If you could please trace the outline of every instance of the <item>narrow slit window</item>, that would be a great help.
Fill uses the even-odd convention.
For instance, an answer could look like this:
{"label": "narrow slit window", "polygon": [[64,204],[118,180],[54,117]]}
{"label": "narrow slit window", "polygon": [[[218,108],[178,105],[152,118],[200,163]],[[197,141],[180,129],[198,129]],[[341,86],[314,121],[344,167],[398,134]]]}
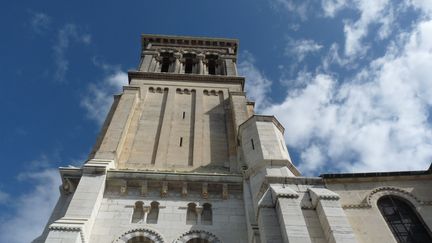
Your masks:
{"label": "narrow slit window", "polygon": [[183,112],[182,115],[182,119],[185,119],[185,112]]}
{"label": "narrow slit window", "polygon": [[251,140],[251,145],[253,150],[255,150],[254,140],[252,138]]}
{"label": "narrow slit window", "polygon": [[180,137],[180,139],[179,146],[182,147],[183,137]]}

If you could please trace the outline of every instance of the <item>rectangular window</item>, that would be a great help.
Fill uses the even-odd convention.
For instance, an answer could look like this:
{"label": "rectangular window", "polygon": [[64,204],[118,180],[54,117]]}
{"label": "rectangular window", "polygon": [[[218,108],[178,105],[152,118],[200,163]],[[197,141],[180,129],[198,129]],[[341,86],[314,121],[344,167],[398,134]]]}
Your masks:
{"label": "rectangular window", "polygon": [[183,137],[180,137],[180,139],[179,146],[182,147]]}
{"label": "rectangular window", "polygon": [[182,117],[184,120],[185,118],[185,112],[183,112]]}
{"label": "rectangular window", "polygon": [[253,150],[255,150],[255,147],[253,139],[251,139],[251,145]]}

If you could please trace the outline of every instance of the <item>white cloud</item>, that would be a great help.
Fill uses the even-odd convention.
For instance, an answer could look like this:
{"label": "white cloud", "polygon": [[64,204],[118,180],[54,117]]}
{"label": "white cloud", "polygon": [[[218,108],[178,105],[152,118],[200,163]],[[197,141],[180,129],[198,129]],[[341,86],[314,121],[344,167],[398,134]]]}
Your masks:
{"label": "white cloud", "polygon": [[347,7],[348,0],[322,0],[321,2],[325,17],[334,17],[338,11],[346,7]]}
{"label": "white cloud", "polygon": [[355,56],[364,54],[367,49],[367,45],[362,42],[363,38],[367,36],[371,24],[376,23],[381,23],[383,29],[387,33],[382,34],[383,38],[390,32],[390,28],[388,25],[392,23],[390,19],[393,15],[386,11],[389,7],[389,1],[387,0],[378,1],[372,0],[362,0],[353,2],[360,13],[360,17],[356,22],[346,21],[344,26],[345,38],[345,54],[348,56]]}
{"label": "white cloud", "polygon": [[245,76],[247,81],[245,89],[247,93],[248,98],[256,102],[256,109],[259,110],[269,102],[267,94],[270,90],[271,86],[271,81],[265,77],[265,75],[258,70],[255,65],[255,60],[252,55],[248,52],[244,52],[242,60],[238,65],[238,71],[240,75]]}
{"label": "white cloud", "polygon": [[303,150],[300,156],[303,162],[303,163],[300,164],[298,169],[303,173],[308,174],[310,174],[314,172],[318,169],[320,169],[325,166],[325,160],[326,158],[321,150],[317,145],[314,144]]}
{"label": "white cloud", "polygon": [[370,46],[370,42],[365,41],[366,37],[371,36],[370,29],[374,26],[378,27],[376,34],[378,40],[382,40],[387,39],[393,32],[401,30],[398,21],[398,18],[409,9],[414,8],[420,11],[420,19],[430,17],[432,13],[432,1],[416,0],[395,1],[383,0],[379,1],[371,0],[322,0],[321,2],[324,16],[332,18],[335,17],[338,12],[344,9],[349,9],[357,11],[359,14],[359,18],[355,19],[346,18],[344,21],[345,45],[344,52],[347,58],[351,61],[366,54]]}
{"label": "white cloud", "polygon": [[60,175],[57,169],[41,169],[43,170],[31,171],[19,175],[19,180],[25,181],[29,186],[30,191],[16,197],[10,197],[8,201],[14,211],[9,215],[3,215],[0,220],[0,242],[19,243],[25,243],[30,242],[41,234],[56,203],[59,196]]}
{"label": "white cloud", "polygon": [[106,73],[105,78],[101,81],[95,84],[91,84],[88,86],[88,90],[81,103],[82,107],[86,110],[88,118],[89,118],[95,121],[100,125],[103,123],[110,108],[113,102],[113,95],[120,92],[123,86],[127,85],[128,79],[127,73],[123,72],[117,67],[97,62],[94,64],[103,69]]}
{"label": "white cloud", "polygon": [[288,56],[295,56],[297,57],[297,61],[300,62],[309,54],[311,54],[317,52],[321,50],[323,46],[315,42],[314,40],[304,39],[295,40],[290,38],[285,48],[285,54]]}
{"label": "white cloud", "polygon": [[51,18],[47,15],[46,14],[41,12],[29,11],[29,12],[31,16],[30,23],[30,25],[32,29],[35,33],[40,34],[48,30],[51,22]]}
{"label": "white cloud", "polygon": [[66,73],[69,68],[69,62],[66,56],[66,52],[70,47],[71,43],[75,43],[90,44],[91,40],[91,36],[86,33],[81,33],[77,26],[73,24],[66,24],[58,31],[56,43],[53,47],[54,55],[54,59],[56,68],[54,76],[56,80],[61,82],[65,80]]}
{"label": "white cloud", "polygon": [[298,1],[294,0],[271,0],[271,2],[275,5],[275,9],[279,9],[279,6],[288,11],[292,14],[296,16],[298,15],[299,16],[301,20],[305,21],[308,17],[307,15],[311,7],[311,4],[309,0]]}
{"label": "white cloud", "polygon": [[298,149],[302,159],[300,167],[307,173],[319,173],[325,160],[325,167],[344,171],[378,171],[427,169],[432,159],[432,127],[429,122],[432,109],[432,70],[432,21],[425,20],[419,23],[412,33],[403,33],[388,49],[384,56],[375,60],[367,67],[358,73],[353,80],[348,80],[340,84],[335,77],[323,74],[302,75],[302,78],[309,77],[305,86],[290,90],[282,103],[269,105],[263,111],[267,114],[275,114],[286,127],[286,140],[290,148]]}

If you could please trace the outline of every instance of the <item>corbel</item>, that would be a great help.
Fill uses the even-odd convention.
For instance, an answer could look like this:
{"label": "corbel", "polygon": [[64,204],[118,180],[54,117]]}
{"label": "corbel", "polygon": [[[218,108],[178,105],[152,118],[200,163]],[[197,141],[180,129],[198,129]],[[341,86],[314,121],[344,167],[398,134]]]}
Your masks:
{"label": "corbel", "polygon": [[140,192],[141,196],[146,196],[148,192],[148,182],[146,181],[142,181],[140,184]]}
{"label": "corbel", "polygon": [[188,193],[187,182],[183,182],[182,185],[182,191],[181,193],[182,197],[186,197]]}
{"label": "corbel", "polygon": [[222,197],[224,200],[228,199],[228,194],[229,196],[228,191],[228,184],[224,183],[222,186]]}
{"label": "corbel", "polygon": [[169,182],[165,181],[163,183],[162,181],[161,196],[161,197],[165,197],[167,195],[168,191],[168,183]]}
{"label": "corbel", "polygon": [[209,198],[208,197],[208,183],[202,183],[202,197],[205,199]]}

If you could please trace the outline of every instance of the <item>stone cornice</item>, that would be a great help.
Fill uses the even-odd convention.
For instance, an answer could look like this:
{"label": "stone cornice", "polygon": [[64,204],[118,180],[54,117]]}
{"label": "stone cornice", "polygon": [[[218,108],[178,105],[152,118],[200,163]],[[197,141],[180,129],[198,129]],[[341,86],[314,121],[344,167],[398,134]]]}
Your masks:
{"label": "stone cornice", "polygon": [[231,48],[235,52],[232,54],[236,54],[239,43],[238,39],[218,38],[198,37],[182,36],[166,35],[162,35],[142,34],[141,37],[142,50],[145,50],[148,44],[164,45],[171,46],[197,47],[210,48]]}
{"label": "stone cornice", "polygon": [[87,219],[83,218],[61,218],[50,225],[48,228],[49,231],[58,231],[73,232],[77,232],[80,234],[81,242],[86,243],[86,235],[84,231],[84,228],[87,221]]}
{"label": "stone cornice", "polygon": [[215,75],[210,75],[188,74],[166,73],[147,72],[135,71],[128,71],[129,84],[132,79],[142,79],[165,80],[181,81],[196,82],[212,82],[217,83],[236,84],[240,84],[243,90],[244,87],[245,79],[244,77],[233,76]]}
{"label": "stone cornice", "polygon": [[224,174],[197,173],[171,172],[163,172],[141,171],[112,170],[108,170],[107,177],[108,180],[112,179],[149,180],[179,181],[197,182],[231,183],[236,184],[242,184],[243,180],[242,175]]}
{"label": "stone cornice", "polygon": [[241,131],[243,126],[248,123],[252,121],[254,121],[259,122],[257,121],[264,122],[271,122],[280,130],[283,135],[285,130],[282,124],[277,120],[275,116],[263,115],[254,115],[247,119],[246,121],[239,125],[239,131]]}

